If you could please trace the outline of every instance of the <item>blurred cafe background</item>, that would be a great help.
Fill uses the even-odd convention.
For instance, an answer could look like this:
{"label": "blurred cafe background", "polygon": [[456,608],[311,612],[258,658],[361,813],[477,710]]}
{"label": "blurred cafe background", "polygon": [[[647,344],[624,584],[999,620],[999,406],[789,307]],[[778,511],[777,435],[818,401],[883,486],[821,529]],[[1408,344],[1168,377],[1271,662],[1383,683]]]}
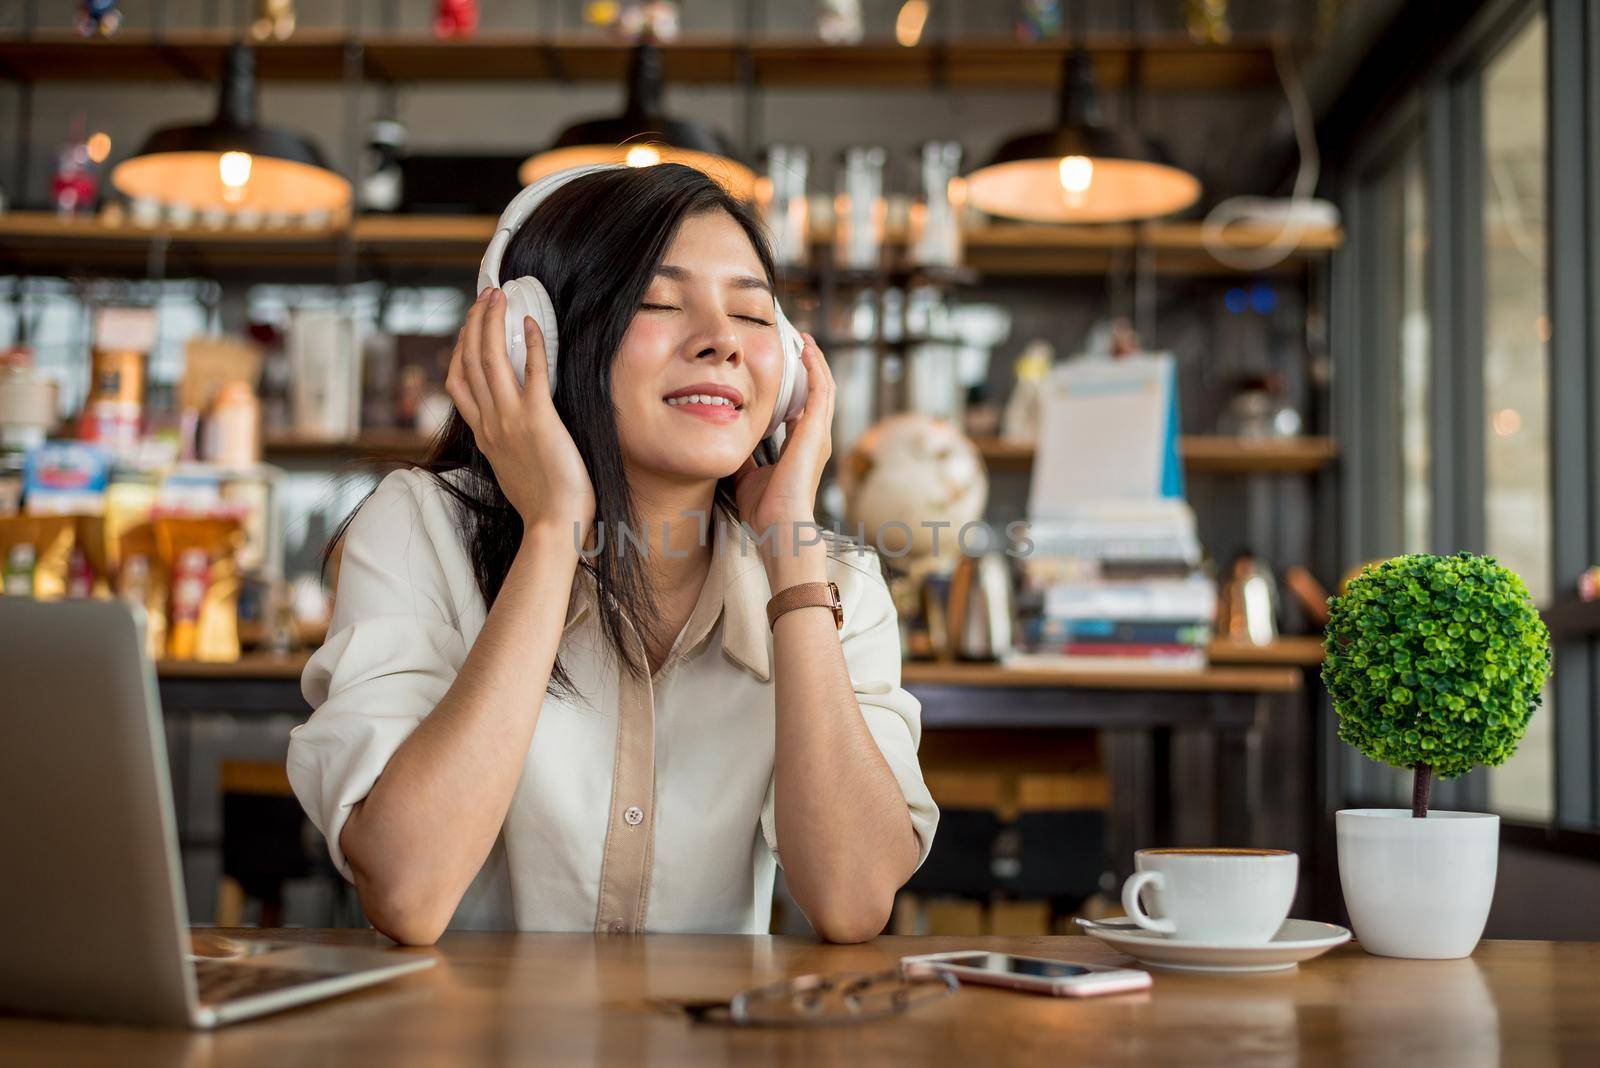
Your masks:
{"label": "blurred cafe background", "polygon": [[[1596,362],[1600,141],[1600,10],[1582,0],[625,0],[35,1],[0,4],[0,558],[4,596],[120,598],[146,606],[164,706],[190,914],[199,922],[347,926],[363,919],[289,790],[282,766],[289,729],[306,717],[298,670],[325,634],[331,590],[319,560],[330,532],[390,464],[421,456],[449,411],[442,376],[494,218],[521,185],[552,169],[598,159],[702,165],[759,208],[779,258],[784,309],[820,341],[841,388],[820,518],[875,535],[901,610],[906,686],[923,701],[922,762],[943,815],[933,854],[898,901],[892,929],[909,933],[1065,933],[1074,915],[1106,915],[1135,846],[1224,844],[1292,848],[1304,857],[1297,915],[1342,922],[1331,813],[1349,804],[1405,804],[1409,780],[1341,747],[1319,673],[1327,598],[1361,562],[1406,551],[1491,552],[1524,577],[1557,638],[1557,674],[1514,760],[1437,787],[1435,806],[1501,813],[1506,855],[1488,937],[1600,938],[1600,571],[1600,366]],[[806,930],[780,889],[775,929]]]}

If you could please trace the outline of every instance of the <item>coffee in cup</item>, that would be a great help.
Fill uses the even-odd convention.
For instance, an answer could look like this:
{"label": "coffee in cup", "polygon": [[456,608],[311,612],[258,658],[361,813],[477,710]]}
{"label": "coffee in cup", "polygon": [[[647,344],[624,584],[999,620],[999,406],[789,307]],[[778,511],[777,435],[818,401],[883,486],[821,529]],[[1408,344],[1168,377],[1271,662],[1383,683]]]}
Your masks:
{"label": "coffee in cup", "polygon": [[[1124,884],[1121,901],[1128,916],[1145,929],[1184,940],[1225,942],[1233,944],[1263,944],[1271,940],[1286,919],[1298,886],[1298,856],[1290,851],[1266,849],[1220,848],[1162,848],[1141,850],[1135,853],[1135,872]],[[1140,899],[1141,891],[1153,908],[1147,912]]]}

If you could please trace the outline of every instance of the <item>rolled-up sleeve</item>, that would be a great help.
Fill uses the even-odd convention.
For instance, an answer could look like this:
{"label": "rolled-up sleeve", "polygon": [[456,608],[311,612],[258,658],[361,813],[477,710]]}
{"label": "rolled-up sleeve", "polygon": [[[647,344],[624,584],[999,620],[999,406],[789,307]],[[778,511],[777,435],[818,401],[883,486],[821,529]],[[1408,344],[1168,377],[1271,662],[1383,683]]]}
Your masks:
{"label": "rolled-up sleeve", "polygon": [[310,658],[302,677],[302,693],[315,712],[291,732],[287,763],[289,781],[309,817],[326,838],[331,859],[346,879],[354,878],[340,846],[340,834],[352,808],[365,799],[397,749],[447,693],[467,654],[450,587],[463,567],[441,494],[421,472],[405,471],[389,474],[356,514],[345,535],[332,618],[326,643]]}
{"label": "rolled-up sleeve", "polygon": [[[840,639],[861,714],[878,748],[901,789],[919,844],[918,868],[928,857],[940,813],[924,781],[917,755],[921,735],[920,702],[901,686],[901,646],[898,619],[890,592],[878,571],[875,556],[857,551],[831,561],[830,573],[839,587],[845,617]],[[775,792],[770,784],[761,817],[762,833],[772,851],[777,854]]]}

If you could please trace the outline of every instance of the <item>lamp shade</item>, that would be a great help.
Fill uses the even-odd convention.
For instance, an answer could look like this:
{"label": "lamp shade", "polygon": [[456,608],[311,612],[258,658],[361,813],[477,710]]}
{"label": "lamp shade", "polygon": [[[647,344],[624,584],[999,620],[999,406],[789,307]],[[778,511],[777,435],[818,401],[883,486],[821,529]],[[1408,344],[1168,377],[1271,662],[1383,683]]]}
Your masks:
{"label": "lamp shade", "polygon": [[336,211],[350,203],[351,183],[328,167],[317,147],[310,140],[290,132],[256,124],[257,93],[254,54],[247,44],[235,44],[228,53],[220,87],[217,114],[209,123],[163,127],[151,135],[136,154],[114,167],[111,177],[114,187],[130,198],[188,205],[197,210],[246,211],[299,213]]}
{"label": "lamp shade", "polygon": [[722,134],[702,124],[665,115],[661,105],[663,78],[660,50],[647,39],[636,46],[630,60],[627,103],[622,115],[582,121],[566,128],[547,150],[528,158],[519,169],[519,178],[525,185],[565,168],[596,163],[624,163],[639,166],[670,162],[691,166],[718,181],[731,195],[748,201],[753,195],[756,177],[752,169],[739,161],[731,145]]}
{"label": "lamp shade", "polygon": [[1086,54],[1075,50],[1064,62],[1058,121],[1053,128],[1024,133],[1005,142],[988,164],[967,176],[968,201],[978,209],[996,216],[1031,221],[1066,223],[1095,223],[1129,221],[1171,214],[1192,205],[1200,195],[1200,182],[1191,174],[1172,164],[1157,147],[1133,130],[1101,123],[1092,67]]}

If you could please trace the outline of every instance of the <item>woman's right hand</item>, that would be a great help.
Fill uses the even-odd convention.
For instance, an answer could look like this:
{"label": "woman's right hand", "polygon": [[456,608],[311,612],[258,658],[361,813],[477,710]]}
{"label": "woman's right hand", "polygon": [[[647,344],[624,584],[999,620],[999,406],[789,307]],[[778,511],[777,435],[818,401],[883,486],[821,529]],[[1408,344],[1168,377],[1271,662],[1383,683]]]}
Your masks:
{"label": "woman's right hand", "polygon": [[480,296],[469,311],[455,347],[446,380],[446,391],[474,433],[478,447],[489,461],[503,493],[522,518],[525,533],[537,527],[551,529],[581,547],[594,520],[596,498],[580,453],[555,409],[550,391],[545,386],[548,376],[542,335],[532,317],[524,317],[528,358],[524,378],[527,388],[520,388],[511,369],[505,341],[506,302],[502,290],[493,287]]}

